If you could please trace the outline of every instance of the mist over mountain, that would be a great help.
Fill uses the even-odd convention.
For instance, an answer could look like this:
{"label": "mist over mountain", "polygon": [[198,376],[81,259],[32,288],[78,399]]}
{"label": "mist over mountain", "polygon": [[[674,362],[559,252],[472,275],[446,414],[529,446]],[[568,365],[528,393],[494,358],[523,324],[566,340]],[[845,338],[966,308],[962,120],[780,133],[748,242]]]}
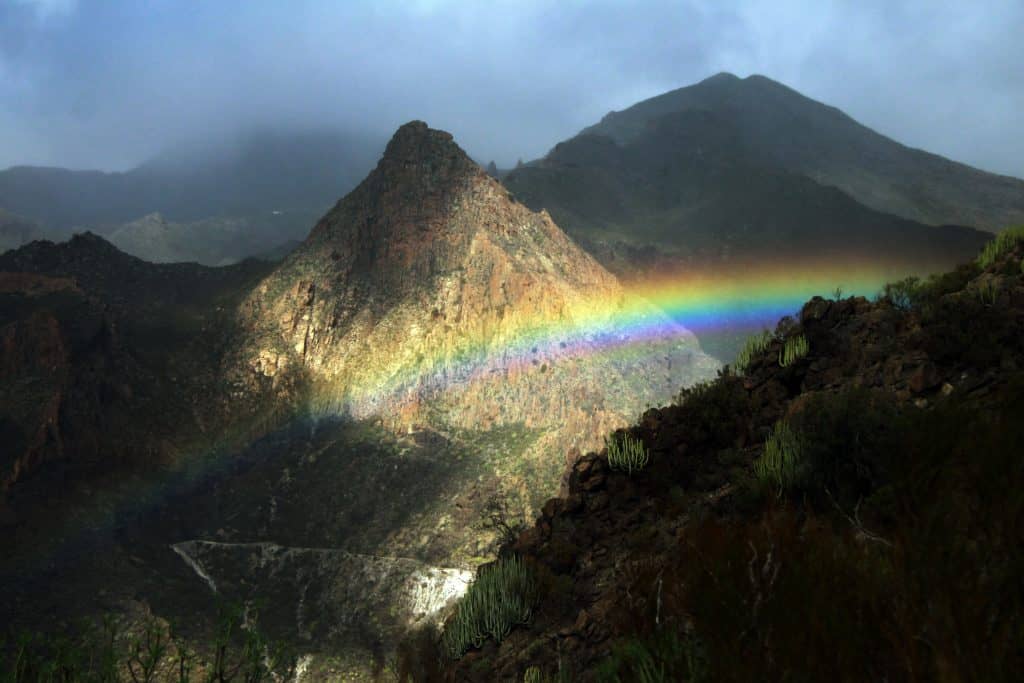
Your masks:
{"label": "mist over mountain", "polygon": [[171,150],[129,171],[117,173],[17,166],[0,172],[0,206],[41,223],[54,236],[67,235],[74,228],[90,228],[102,232],[155,212],[174,222],[189,222],[215,217],[245,217],[269,215],[290,215],[288,227],[277,242],[303,236],[310,223],[342,193],[355,186],[376,161],[385,141],[372,135],[350,133],[267,130],[252,132],[230,140],[199,143],[177,150]]}

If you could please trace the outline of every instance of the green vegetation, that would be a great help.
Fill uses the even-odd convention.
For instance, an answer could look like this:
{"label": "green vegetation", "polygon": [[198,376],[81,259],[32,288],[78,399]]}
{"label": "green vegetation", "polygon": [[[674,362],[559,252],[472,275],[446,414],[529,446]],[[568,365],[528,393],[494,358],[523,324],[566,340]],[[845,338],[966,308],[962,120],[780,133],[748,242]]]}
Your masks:
{"label": "green vegetation", "polygon": [[649,452],[640,439],[633,437],[627,433],[623,433],[620,438],[614,435],[605,438],[608,462],[611,469],[625,471],[629,474],[641,470],[648,464],[650,456]]}
{"label": "green vegetation", "polygon": [[703,645],[693,637],[680,634],[673,630],[664,630],[646,639],[633,638],[619,643],[614,647],[611,655],[598,666],[596,680],[602,683],[673,683],[679,681],[687,681],[691,683],[701,683],[708,680],[708,665]]}
{"label": "green vegetation", "polygon": [[[862,425],[889,423],[889,434],[865,434],[875,442],[850,454],[841,444],[842,434],[820,448],[818,468],[826,461],[845,471],[846,496],[834,490],[820,510],[773,513],[734,529],[710,525],[694,541],[703,558],[703,568],[690,576],[689,602],[698,634],[716,649],[709,653],[723,680],[742,680],[755,671],[764,679],[849,680],[886,677],[890,680],[1013,680],[1019,673],[1019,645],[1023,631],[1024,587],[1019,585],[1022,557],[1012,552],[1024,510],[1019,491],[1024,482],[1024,466],[1019,457],[1024,393],[1019,383],[1010,401],[997,410],[968,407],[944,407],[932,413],[914,411],[888,422],[892,414],[887,404],[865,405],[862,396],[850,396],[832,405],[834,417],[858,407],[872,413]],[[755,636],[740,652],[731,650],[725,635],[747,627]],[[809,524],[800,520],[801,513],[831,520],[832,524]],[[760,570],[752,580],[747,569],[751,564]],[[750,612],[756,600],[761,609]]]}
{"label": "green vegetation", "polygon": [[933,312],[943,297],[963,290],[969,281],[977,276],[981,269],[974,262],[958,266],[955,270],[930,276],[925,280],[912,276],[896,282],[886,284],[877,299],[886,300],[895,307],[901,310],[917,309],[927,313]]}
{"label": "green vegetation", "polygon": [[748,338],[737,356],[736,360],[733,367],[736,373],[741,375],[746,373],[750,363],[754,357],[763,353],[770,343],[772,339],[772,334],[767,329],[759,334],[753,335]]}
{"label": "green vegetation", "polygon": [[783,349],[779,355],[779,364],[783,367],[788,367],[800,359],[806,356],[809,351],[809,345],[805,335],[799,335],[786,339]]}
{"label": "green vegetation", "polygon": [[803,450],[803,442],[799,433],[792,429],[788,422],[784,420],[777,423],[766,441],[763,453],[754,464],[755,475],[764,484],[773,486],[780,494],[793,490],[800,484],[804,473]]}
{"label": "green vegetation", "polygon": [[998,290],[995,283],[991,278],[978,285],[977,294],[981,303],[987,306],[995,306],[998,296]]}
{"label": "green vegetation", "polygon": [[524,672],[523,683],[572,683],[572,678],[564,671],[560,671],[553,675],[545,675],[539,667],[535,666],[531,666]]}
{"label": "green vegetation", "polygon": [[794,494],[767,501],[757,512],[724,519],[712,516],[694,526],[676,548],[638,574],[624,578],[622,609],[609,617],[617,640],[598,680],[747,680],[835,681],[884,680],[1013,681],[1020,677],[1020,643],[1024,641],[1024,557],[1017,551],[1024,518],[1024,461],[1019,456],[1019,444],[1024,442],[1024,373],[1013,378],[985,405],[950,402],[926,411],[910,407],[900,410],[890,396],[864,389],[811,397],[789,420],[789,430],[800,433],[804,480]]}
{"label": "green vegetation", "polygon": [[1014,249],[1019,244],[1024,243],[1024,226],[1016,226],[1018,227],[1008,228],[996,236],[996,238],[986,244],[976,261],[977,265],[982,269],[986,269],[996,262],[1000,257]]}
{"label": "green vegetation", "polygon": [[507,494],[503,495],[494,494],[482,505],[480,521],[476,525],[477,530],[495,533],[499,547],[504,547],[513,543],[526,526],[522,513],[518,513],[510,508]]}
{"label": "green vegetation", "polygon": [[453,619],[447,624],[442,637],[443,648],[451,659],[459,659],[468,649],[481,647],[486,640],[492,639],[498,644],[504,639],[515,625],[527,623],[530,619],[539,597],[538,583],[532,569],[517,557],[508,557],[481,568],[475,580],[459,603]]}
{"label": "green vegetation", "polygon": [[[207,658],[203,658],[183,641],[174,637],[165,625],[151,617],[132,629],[108,615],[98,623],[87,622],[72,634],[19,634],[8,643],[0,642],[0,683],[116,683],[127,680],[137,683],[164,681],[216,683],[234,681],[256,683],[280,676],[288,677],[294,670],[295,660],[283,647],[268,643],[254,626],[242,627],[244,616],[241,607],[221,606],[218,627],[206,649]],[[250,612],[247,619],[252,620],[256,617]]]}
{"label": "green vegetation", "polygon": [[920,278],[912,276],[893,283],[887,283],[884,287],[880,298],[886,299],[895,307],[901,310],[908,310],[913,307],[918,300],[918,296],[921,286]]}

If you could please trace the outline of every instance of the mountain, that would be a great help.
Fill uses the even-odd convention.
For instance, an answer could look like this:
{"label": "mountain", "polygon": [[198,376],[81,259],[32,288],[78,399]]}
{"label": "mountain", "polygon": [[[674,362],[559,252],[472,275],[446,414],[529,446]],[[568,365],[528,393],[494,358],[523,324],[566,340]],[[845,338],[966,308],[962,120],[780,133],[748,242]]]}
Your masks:
{"label": "mountain", "polygon": [[77,480],[86,481],[91,473],[150,467],[175,460],[206,432],[229,425],[229,410],[216,389],[218,358],[230,336],[231,319],[224,309],[270,268],[266,263],[252,261],[226,268],[212,269],[192,264],[154,265],[120,252],[102,238],[87,232],[60,244],[40,240],[0,255],[0,365],[4,389],[0,394],[0,420],[6,436],[0,471],[0,504],[8,487],[41,471],[44,487],[55,477],[74,488]]}
{"label": "mountain", "polygon": [[[694,390],[683,391],[673,405],[650,410],[614,440],[631,440],[649,454],[641,470],[624,471],[609,447],[567,463],[560,496],[547,502],[537,523],[505,547],[502,559],[480,569],[476,581],[502,596],[504,606],[472,612],[483,591],[471,591],[446,624],[442,639],[410,639],[402,668],[418,681],[571,680],[960,680],[1012,681],[1018,675],[1024,594],[1019,583],[1023,466],[1019,453],[1024,429],[1024,232],[1020,230],[978,259],[927,281],[896,283],[881,300],[814,298],[749,350],[746,365]],[[802,353],[786,353],[798,340],[805,342]],[[929,644],[917,648],[912,634],[920,634]],[[506,578],[515,562],[521,578]],[[524,618],[520,603],[534,607]]]}
{"label": "mountain", "polygon": [[[194,262],[209,266],[219,266],[235,263],[249,257],[271,256],[268,260],[279,260],[288,249],[282,243],[282,236],[293,233],[291,224],[296,217],[278,212],[258,216],[240,217],[214,217],[183,223],[167,221],[160,213],[153,213],[120,226],[108,235],[109,241],[124,252],[153,263]],[[294,245],[296,241],[286,240]]]}
{"label": "mountain", "polygon": [[[801,261],[831,264],[890,263],[908,271],[941,269],[971,257],[986,239],[986,232],[944,225],[958,221],[990,228],[1024,214],[1024,182],[989,175],[907,149],[866,129],[834,109],[816,103],[764,77],[739,78],[723,74],[606,116],[602,122],[555,146],[545,158],[513,170],[503,182],[535,211],[545,207],[557,222],[615,271],[631,277],[662,267],[668,269],[775,260],[797,264]],[[909,200],[879,202],[875,196],[908,197],[907,183],[913,183],[920,208],[906,209]],[[939,165],[957,191],[929,181],[935,174],[925,162]],[[873,194],[841,179],[837,169],[874,187]],[[915,221],[927,213],[928,222],[944,224],[934,226]]]}
{"label": "mountain", "polygon": [[[191,263],[152,264],[126,254],[96,235],[85,233],[63,243],[37,241],[0,256],[0,279],[11,284],[0,296],[0,362],[6,391],[0,395],[0,429],[18,451],[3,460],[7,497],[0,500],[0,528],[14,548],[0,561],[0,581],[15,588],[0,595],[0,612],[8,622],[47,627],[53,616],[95,616],[111,610],[140,625],[140,612],[168,620],[199,649],[214,630],[216,602],[261,603],[260,629],[309,655],[313,671],[337,677],[340,656],[360,673],[409,626],[440,622],[470,572],[555,491],[565,455],[596,447],[611,429],[626,424],[649,403],[668,400],[679,388],[713,376],[721,364],[703,352],[692,334],[632,294],[549,219],[523,206],[460,149],[450,135],[415,121],[398,129],[374,170],[331,209],[279,264],[251,260],[218,269]],[[150,217],[152,231],[164,230],[162,218]]]}
{"label": "mountain", "polygon": [[[676,386],[711,374],[716,363],[702,354],[692,334],[664,318],[653,308],[636,308],[635,317],[649,316],[649,326],[666,325],[668,342],[646,342],[615,324],[632,306],[618,280],[572,242],[544,213],[535,213],[513,199],[445,134],[415,121],[398,129],[376,169],[318,223],[309,236],[256,290],[242,313],[251,332],[239,361],[241,381],[268,388],[292,375],[310,383],[315,410],[363,418],[379,415],[400,427],[439,422],[449,428],[481,430],[520,423],[529,428],[562,431],[570,424],[590,424],[597,435],[644,404],[670,396]],[[630,349],[631,355],[604,351],[604,347]]]}
{"label": "mountain", "polygon": [[731,131],[750,151],[771,164],[808,177],[823,185],[837,187],[867,207],[925,224],[938,225],[949,224],[966,225],[993,232],[1024,222],[1024,181],[979,170],[924,151],[906,147],[862,125],[838,109],[824,105],[764,76],[753,75],[743,79],[723,72],[701,82],[640,102],[622,111],[609,113],[597,124],[584,129],[583,133],[608,137],[623,145],[640,136],[649,122],[668,114],[684,112],[709,112],[731,124]]}
{"label": "mountain", "polygon": [[[20,166],[0,171],[0,207],[43,224],[49,236],[64,237],[85,226],[103,234],[123,224],[157,212],[172,222],[187,223],[220,217],[259,225],[272,220],[281,232],[274,243],[303,236],[309,224],[337,199],[338,193],[354,187],[375,161],[384,142],[373,136],[330,132],[257,131],[228,141],[166,153],[126,172],[114,173]],[[235,252],[245,251],[244,244],[236,244]]]}

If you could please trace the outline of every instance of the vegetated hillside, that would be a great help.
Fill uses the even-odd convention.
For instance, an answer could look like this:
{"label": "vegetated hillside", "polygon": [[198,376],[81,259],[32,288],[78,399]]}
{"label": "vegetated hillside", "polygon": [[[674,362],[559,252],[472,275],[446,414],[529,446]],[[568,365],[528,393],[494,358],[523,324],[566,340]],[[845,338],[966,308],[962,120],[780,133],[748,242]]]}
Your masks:
{"label": "vegetated hillside", "polygon": [[[548,501],[535,525],[506,548],[506,558],[480,573],[497,572],[467,597],[439,642],[421,637],[403,654],[413,679],[476,681],[1016,680],[1024,660],[1024,588],[1019,579],[1024,568],[1024,458],[1024,228],[1018,228],[974,262],[925,282],[895,283],[879,301],[810,299],[795,319],[783,319],[774,332],[753,340],[738,365],[711,383],[682,392],[672,406],[647,411],[636,425],[613,435],[613,448],[585,455],[566,468],[561,497]],[[638,469],[624,471],[630,448]]]}
{"label": "vegetated hillside", "polygon": [[994,232],[1024,221],[1024,181],[979,170],[924,151],[906,147],[858,123],[837,108],[822,104],[764,76],[753,75],[743,79],[723,72],[694,85],[674,90],[605,116],[599,123],[586,129],[582,133],[608,136],[623,145],[643,135],[649,122],[667,114],[685,112],[707,112],[730,123],[738,139],[751,150],[774,165],[840,189],[868,207],[922,223],[967,225]]}
{"label": "vegetated hillside", "polygon": [[[379,156],[383,141],[374,136],[325,132],[306,133],[263,131],[246,135],[233,142],[205,145],[200,151],[168,153],[124,173],[110,173],[24,166],[0,171],[0,207],[39,222],[51,237],[64,237],[84,227],[103,233],[157,211],[176,224],[226,217],[254,223],[254,233],[268,220],[283,231],[272,244],[303,237],[309,226],[341,193],[355,186]],[[266,248],[257,243],[253,249]]]}
{"label": "vegetated hillside", "polygon": [[[950,225],[932,226],[872,209],[845,192],[778,158],[759,136],[767,133],[746,129],[743,120],[723,109],[686,108],[652,114],[632,136],[612,138],[596,127],[556,146],[544,159],[512,171],[504,181],[520,200],[536,210],[543,208],[611,270],[631,278],[725,262],[744,264],[767,260],[843,267],[868,262],[909,272],[945,269],[970,257],[988,237],[988,233]],[[789,125],[800,131],[801,121],[795,114]]]}

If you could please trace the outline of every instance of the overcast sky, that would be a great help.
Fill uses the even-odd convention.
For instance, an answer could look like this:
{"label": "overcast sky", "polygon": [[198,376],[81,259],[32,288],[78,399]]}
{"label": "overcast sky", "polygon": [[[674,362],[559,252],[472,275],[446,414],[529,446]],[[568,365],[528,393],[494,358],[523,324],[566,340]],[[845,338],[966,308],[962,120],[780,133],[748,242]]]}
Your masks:
{"label": "overcast sky", "polygon": [[238,130],[272,126],[359,128],[383,133],[414,117],[451,132],[474,157],[505,165],[536,157],[609,111],[723,71],[763,74],[843,110],[865,124],[900,141],[993,171],[1024,177],[1024,0],[856,0],[849,2],[810,0],[587,2],[568,0],[423,0],[404,2],[325,0],[0,0],[0,167],[23,163],[123,170],[183,140],[223,139]]}

